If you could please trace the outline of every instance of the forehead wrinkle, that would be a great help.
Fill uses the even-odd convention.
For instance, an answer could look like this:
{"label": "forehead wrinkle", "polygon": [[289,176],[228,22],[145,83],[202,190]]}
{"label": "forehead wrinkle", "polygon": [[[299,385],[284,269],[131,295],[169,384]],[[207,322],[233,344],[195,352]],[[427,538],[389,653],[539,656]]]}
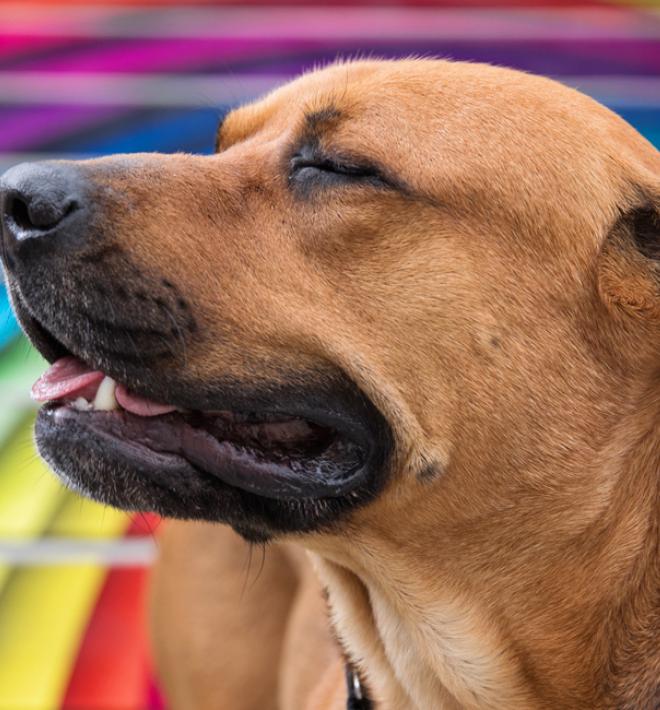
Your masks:
{"label": "forehead wrinkle", "polygon": [[330,104],[325,107],[318,109],[307,109],[304,113],[304,133],[306,137],[319,137],[325,132],[335,126],[344,117],[342,113],[336,106]]}
{"label": "forehead wrinkle", "polygon": [[306,126],[310,129],[314,129],[325,124],[334,123],[341,118],[342,114],[336,107],[330,105],[324,108],[315,110],[307,110],[304,116]]}

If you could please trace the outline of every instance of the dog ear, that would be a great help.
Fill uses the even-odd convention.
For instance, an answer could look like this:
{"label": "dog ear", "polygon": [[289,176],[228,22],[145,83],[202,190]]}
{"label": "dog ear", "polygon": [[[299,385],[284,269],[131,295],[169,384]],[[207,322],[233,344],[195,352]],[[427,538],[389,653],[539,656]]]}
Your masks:
{"label": "dog ear", "polygon": [[602,246],[598,266],[598,287],[602,299],[614,314],[646,320],[656,332],[660,332],[658,325],[660,321],[660,190],[655,197],[646,194],[622,212],[610,230]]}

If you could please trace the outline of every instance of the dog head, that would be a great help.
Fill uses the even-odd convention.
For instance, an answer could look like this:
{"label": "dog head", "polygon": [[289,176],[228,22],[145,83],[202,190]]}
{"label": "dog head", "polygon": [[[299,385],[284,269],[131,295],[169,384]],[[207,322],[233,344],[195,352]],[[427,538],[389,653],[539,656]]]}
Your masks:
{"label": "dog head", "polygon": [[[3,259],[13,304],[27,335],[56,368],[38,390],[47,403],[36,420],[38,449],[62,479],[88,495],[120,507],[152,509],[171,516],[226,521],[249,539],[341,528],[355,521],[394,519],[412,535],[424,521],[464,523],[520,499],[530,501],[543,488],[594,497],[593,482],[568,475],[599,446],[625,398],[620,385],[638,389],[657,375],[660,311],[657,152],[623,121],[591,100],[552,81],[477,64],[415,60],[340,64],[301,77],[256,103],[231,112],[219,128],[215,155],[140,155],[18,166],[3,176]],[[97,398],[101,372],[117,382],[118,411],[91,411],[80,395]],[[547,462],[556,463],[553,481],[542,477]]]}

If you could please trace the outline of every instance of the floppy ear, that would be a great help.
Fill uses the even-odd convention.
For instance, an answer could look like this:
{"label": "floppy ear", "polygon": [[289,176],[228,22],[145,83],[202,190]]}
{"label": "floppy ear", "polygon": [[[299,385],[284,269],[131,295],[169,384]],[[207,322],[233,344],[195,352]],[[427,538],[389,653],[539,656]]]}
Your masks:
{"label": "floppy ear", "polygon": [[622,213],[612,227],[603,244],[598,262],[598,284],[600,295],[610,310],[617,314],[630,316],[649,321],[649,325],[660,332],[660,197],[646,195]]}

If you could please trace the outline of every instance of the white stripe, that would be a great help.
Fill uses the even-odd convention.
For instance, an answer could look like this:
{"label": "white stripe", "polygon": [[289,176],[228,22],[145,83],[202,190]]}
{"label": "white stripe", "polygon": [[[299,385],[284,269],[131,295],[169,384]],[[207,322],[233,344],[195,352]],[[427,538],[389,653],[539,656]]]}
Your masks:
{"label": "white stripe", "polygon": [[541,40],[656,38],[660,36],[660,14],[654,9],[606,8],[520,9],[477,10],[456,8],[346,7],[312,7],[242,8],[238,7],[210,8],[195,7],[149,8],[84,7],[54,8],[33,4],[13,3],[0,5],[0,25],[3,33],[49,36],[100,37],[189,37],[210,38],[217,37],[290,39],[294,37],[316,40],[376,39],[381,40],[406,39],[443,41],[450,40]]}
{"label": "white stripe", "polygon": [[106,566],[142,566],[151,564],[155,558],[157,549],[154,540],[149,537],[137,537],[118,540],[93,540],[54,538],[49,538],[23,542],[17,541],[0,540],[0,563],[15,566],[48,565],[81,564],[96,564]]}
{"label": "white stripe", "polygon": [[[0,104],[31,104],[134,106],[165,108],[233,106],[260,96],[286,81],[288,77],[275,77],[267,75],[252,75],[244,77],[225,74],[203,75],[174,75],[66,72],[0,71]],[[660,106],[660,78],[633,76],[562,76],[556,78],[566,84],[577,88],[600,101],[615,106]]]}
{"label": "white stripe", "polygon": [[61,72],[3,71],[0,74],[0,104],[119,105],[158,107],[214,107],[218,104],[237,104],[251,99],[268,91],[281,82],[277,77],[267,76],[195,75],[175,75]]}

